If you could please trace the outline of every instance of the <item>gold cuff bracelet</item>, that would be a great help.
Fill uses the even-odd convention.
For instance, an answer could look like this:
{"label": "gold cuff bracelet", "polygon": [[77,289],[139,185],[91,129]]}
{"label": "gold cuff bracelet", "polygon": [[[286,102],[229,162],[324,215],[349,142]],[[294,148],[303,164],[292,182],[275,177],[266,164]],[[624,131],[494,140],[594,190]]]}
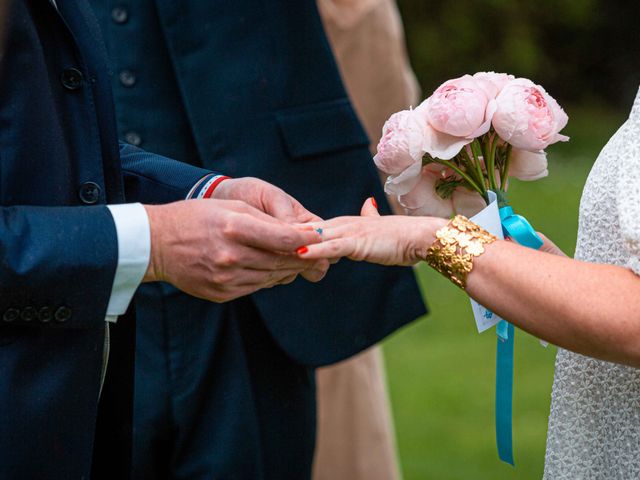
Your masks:
{"label": "gold cuff bracelet", "polygon": [[465,289],[468,274],[473,270],[473,259],[485,252],[485,246],[496,241],[496,237],[461,215],[457,215],[445,226],[436,232],[436,239],[428,250],[425,259],[429,265],[449,279],[460,288]]}

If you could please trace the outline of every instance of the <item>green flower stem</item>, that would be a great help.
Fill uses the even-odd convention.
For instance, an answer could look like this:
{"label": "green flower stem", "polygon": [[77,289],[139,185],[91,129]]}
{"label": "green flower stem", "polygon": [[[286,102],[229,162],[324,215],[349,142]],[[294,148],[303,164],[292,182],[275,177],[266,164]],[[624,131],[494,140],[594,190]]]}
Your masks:
{"label": "green flower stem", "polygon": [[507,188],[507,184],[508,176],[512,154],[512,144],[507,144],[505,156],[505,160],[503,168],[501,174],[501,188],[506,192]]}
{"label": "green flower stem", "polygon": [[486,192],[484,177],[480,166],[478,162],[474,162],[469,156],[464,146],[458,157],[459,157],[464,164],[468,173],[476,182],[482,190],[483,196]]}
{"label": "green flower stem", "polygon": [[482,183],[485,190],[485,193],[488,186],[488,179],[486,179],[485,175],[482,169],[482,166],[480,161],[476,161],[475,164],[478,175],[482,180]]}
{"label": "green flower stem", "polygon": [[482,156],[485,162],[485,168],[487,164],[487,160],[490,154],[491,136],[492,135],[489,134],[485,135],[485,142],[481,142],[477,138],[473,141],[478,143],[479,148],[482,152]]}
{"label": "green flower stem", "polygon": [[445,166],[452,169],[461,177],[473,188],[479,193],[484,196],[484,194],[482,190],[472,178],[465,172],[452,162],[438,159],[434,159],[434,162]]}
{"label": "green flower stem", "polygon": [[492,177],[489,172],[487,168],[486,158],[483,153],[482,146],[478,140],[479,139],[475,139],[471,144],[471,150],[475,161],[480,167],[481,165],[480,157],[483,157],[485,160],[485,165],[486,175],[489,184],[489,188],[494,189],[494,185],[492,182]]}
{"label": "green flower stem", "polygon": [[498,191],[497,183],[495,177],[495,158],[497,146],[499,142],[499,138],[497,136],[489,137],[489,146],[488,148],[489,152],[488,157],[484,160],[487,168],[487,172],[489,179],[490,184],[493,191]]}

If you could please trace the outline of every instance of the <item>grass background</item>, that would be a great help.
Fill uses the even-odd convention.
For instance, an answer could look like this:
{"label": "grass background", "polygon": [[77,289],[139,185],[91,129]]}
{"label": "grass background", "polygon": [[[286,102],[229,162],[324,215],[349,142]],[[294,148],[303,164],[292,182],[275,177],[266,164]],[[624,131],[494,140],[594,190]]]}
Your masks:
{"label": "grass background", "polygon": [[[514,400],[514,443],[515,469],[498,461],[495,444],[494,423],[495,335],[493,330],[477,334],[467,296],[422,264],[416,271],[431,313],[395,335],[384,344],[389,386],[396,427],[400,459],[405,480],[430,479],[448,480],[473,479],[538,479],[542,477],[548,413],[556,348],[543,348],[536,339],[521,331],[516,332]],[[574,252],[577,228],[579,199],[590,168],[607,140],[624,121],[625,114],[604,109],[566,108],[571,120],[566,132],[572,137],[570,143],[552,146],[549,150],[549,177],[531,183],[514,181],[510,184],[510,199],[517,212],[526,216],[535,228],[545,233],[570,255]]]}

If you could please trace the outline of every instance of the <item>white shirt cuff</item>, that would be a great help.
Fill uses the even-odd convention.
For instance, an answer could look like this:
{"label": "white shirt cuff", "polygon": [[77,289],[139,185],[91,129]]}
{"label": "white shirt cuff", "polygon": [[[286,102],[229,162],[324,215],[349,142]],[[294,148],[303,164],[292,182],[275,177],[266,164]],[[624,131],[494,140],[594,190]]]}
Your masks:
{"label": "white shirt cuff", "polygon": [[145,209],[139,202],[133,204],[111,205],[107,206],[112,214],[116,228],[118,247],[118,261],[110,298],[107,309],[106,321],[116,321],[118,316],[125,313],[130,303],[132,298],[141,282],[148,267],[151,247],[149,219]]}

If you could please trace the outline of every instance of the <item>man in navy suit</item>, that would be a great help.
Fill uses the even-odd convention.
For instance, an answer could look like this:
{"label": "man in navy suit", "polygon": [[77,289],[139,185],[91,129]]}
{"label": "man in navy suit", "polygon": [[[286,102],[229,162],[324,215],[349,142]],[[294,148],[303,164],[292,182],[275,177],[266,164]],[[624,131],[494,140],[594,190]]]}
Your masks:
{"label": "man in navy suit", "polygon": [[[325,274],[327,265],[303,262],[292,253],[298,246],[321,240],[314,230],[291,226],[261,211],[294,217],[303,222],[314,216],[278,188],[254,179],[227,179],[209,170],[190,166],[126,145],[118,145],[106,58],[95,19],[85,0],[17,0],[0,3],[0,247],[0,479],[129,478],[130,469],[133,351],[133,318],[125,313],[139,282],[164,280],[193,295],[223,302],[262,288],[292,281],[298,273],[316,281]],[[247,204],[260,195],[260,210]],[[178,202],[188,198],[210,198]],[[185,323],[185,329],[199,328]]]}
{"label": "man in navy suit", "polygon": [[[117,0],[93,0],[111,56],[119,135],[122,140],[201,167],[222,171],[233,176],[256,176],[281,187],[324,218],[356,213],[365,198],[374,195],[384,214],[389,212],[368,149],[369,143],[345,91],[313,0]],[[137,360],[135,465],[137,478],[304,479],[310,475],[315,433],[314,367],[333,363],[353,355],[425,312],[411,269],[385,268],[343,261],[333,267],[324,281],[313,286],[298,282],[220,306],[189,297],[166,285],[146,285],[138,298],[139,311]]]}

